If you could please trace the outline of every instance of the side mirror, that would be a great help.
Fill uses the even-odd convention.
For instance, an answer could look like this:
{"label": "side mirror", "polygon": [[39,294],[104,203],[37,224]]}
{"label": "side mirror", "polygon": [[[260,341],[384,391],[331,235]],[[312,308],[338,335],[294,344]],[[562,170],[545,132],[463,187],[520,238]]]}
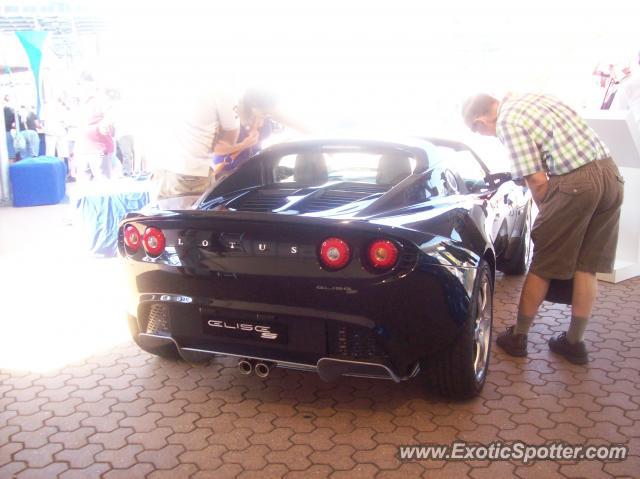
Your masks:
{"label": "side mirror", "polygon": [[501,172],[488,175],[486,178],[487,184],[488,182],[489,187],[497,187],[501,185],[506,182],[513,180],[512,176],[510,172]]}

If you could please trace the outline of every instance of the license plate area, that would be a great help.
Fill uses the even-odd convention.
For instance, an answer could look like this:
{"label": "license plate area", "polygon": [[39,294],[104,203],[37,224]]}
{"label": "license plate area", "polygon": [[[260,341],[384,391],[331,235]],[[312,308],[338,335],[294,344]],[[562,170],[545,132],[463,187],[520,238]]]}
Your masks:
{"label": "license plate area", "polygon": [[253,313],[222,309],[202,311],[202,321],[203,333],[207,336],[239,340],[243,342],[248,341],[267,346],[271,344],[288,345],[289,337],[288,325],[280,321],[273,315],[265,315],[258,313]]}

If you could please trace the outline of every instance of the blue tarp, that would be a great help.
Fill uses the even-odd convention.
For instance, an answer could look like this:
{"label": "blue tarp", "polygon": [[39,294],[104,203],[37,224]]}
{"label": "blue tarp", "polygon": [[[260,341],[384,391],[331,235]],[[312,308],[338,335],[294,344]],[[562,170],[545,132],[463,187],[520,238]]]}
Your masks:
{"label": "blue tarp", "polygon": [[102,194],[89,194],[81,196],[76,200],[76,206],[85,230],[84,234],[87,247],[92,254],[107,256],[117,256],[117,244],[118,224],[128,212],[139,210],[149,203],[150,199],[149,191],[127,191],[121,190]]}

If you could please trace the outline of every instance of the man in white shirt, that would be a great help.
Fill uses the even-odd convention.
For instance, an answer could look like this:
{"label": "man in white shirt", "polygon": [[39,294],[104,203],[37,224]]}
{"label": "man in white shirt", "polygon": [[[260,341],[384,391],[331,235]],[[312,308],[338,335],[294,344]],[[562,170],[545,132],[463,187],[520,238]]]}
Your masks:
{"label": "man in white shirt", "polygon": [[209,186],[212,174],[211,170],[212,156],[214,151],[218,154],[229,154],[249,148],[259,141],[258,135],[252,135],[237,143],[242,112],[261,115],[274,113],[275,101],[264,92],[256,96],[255,90],[238,95],[226,90],[204,86],[204,94],[201,87],[182,92],[180,102],[172,101],[165,126],[169,126],[169,132],[154,134],[156,155],[161,162],[156,162],[158,169],[153,175],[159,182],[158,199],[202,193]]}
{"label": "man in white shirt", "polygon": [[185,89],[179,97],[168,102],[164,125],[154,132],[153,145],[149,149],[154,152],[152,161],[157,169],[153,175],[159,182],[158,199],[200,193],[208,187],[211,156],[216,137],[222,137],[234,144],[239,128],[238,102],[239,97],[230,93],[219,94],[214,87],[202,93],[197,90]]}

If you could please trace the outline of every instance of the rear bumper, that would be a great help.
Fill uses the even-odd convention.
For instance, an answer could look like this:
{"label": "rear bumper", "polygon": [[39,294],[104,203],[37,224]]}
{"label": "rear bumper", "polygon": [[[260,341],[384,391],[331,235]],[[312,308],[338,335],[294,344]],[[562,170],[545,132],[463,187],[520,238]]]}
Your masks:
{"label": "rear bumper", "polygon": [[[337,285],[331,289],[316,289],[317,281],[306,279],[287,279],[288,288],[270,288],[268,297],[260,295],[259,288],[268,280],[263,277],[205,278],[188,277],[152,266],[131,276],[135,290],[129,317],[132,333],[140,346],[150,352],[160,348],[175,347],[185,359],[199,360],[215,354],[268,361],[282,367],[315,371],[324,379],[329,380],[342,375],[387,378],[398,381],[414,376],[421,361],[437,355],[455,340],[467,316],[475,272],[475,268],[454,268],[424,263],[401,279],[377,284],[352,282],[350,287]],[[285,344],[266,341],[250,335],[232,338],[210,334],[205,325],[205,317],[231,321],[232,325],[243,324],[285,325],[287,338]],[[161,325],[151,317],[159,311],[166,316]],[[261,301],[247,301],[247,292],[256,299]],[[152,286],[158,289],[162,292],[149,292]]]}
{"label": "rear bumper", "polygon": [[396,382],[407,380],[417,375],[420,369],[418,361],[407,375],[400,376],[388,366],[382,363],[355,361],[325,357],[321,358],[315,364],[310,364],[276,360],[269,358],[234,354],[224,352],[185,347],[180,347],[173,338],[166,336],[142,333],[138,337],[138,343],[143,349],[151,351],[172,346],[176,348],[185,360],[200,360],[221,355],[272,363],[276,367],[306,371],[315,372],[325,381],[333,381],[343,376],[383,379],[390,379]]}

